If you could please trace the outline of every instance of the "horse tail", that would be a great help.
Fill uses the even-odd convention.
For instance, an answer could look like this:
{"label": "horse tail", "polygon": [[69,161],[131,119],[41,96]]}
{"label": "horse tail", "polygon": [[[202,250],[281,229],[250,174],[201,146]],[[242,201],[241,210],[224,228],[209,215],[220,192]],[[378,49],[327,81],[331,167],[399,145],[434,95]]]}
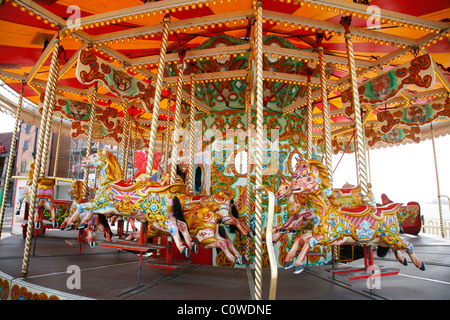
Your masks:
{"label": "horse tail", "polygon": [[[239,213],[234,203],[234,200],[230,200],[231,208],[231,213],[234,218],[239,218]],[[230,232],[235,233],[239,230],[236,226],[232,225],[230,225]]]}
{"label": "horse tail", "polygon": [[228,239],[228,235],[227,235],[225,227],[222,225],[220,225],[219,228],[219,235],[224,238],[227,239]]}
{"label": "horse tail", "polygon": [[111,238],[113,235],[113,234],[111,230],[108,222],[105,216],[106,215],[100,214],[98,214],[98,217],[99,221],[108,232]]}
{"label": "horse tail", "polygon": [[186,223],[183,212],[181,203],[178,197],[176,195],[173,199],[173,207],[174,215],[176,219],[185,223]]}
{"label": "horse tail", "polygon": [[[218,229],[219,235],[222,237],[226,239],[228,239],[228,237],[225,226],[221,225],[220,225]],[[221,250],[220,248],[216,248],[216,254],[219,254]]]}
{"label": "horse tail", "polygon": [[382,258],[386,256],[389,250],[389,247],[386,247],[378,246],[377,251],[377,256],[381,258]]}

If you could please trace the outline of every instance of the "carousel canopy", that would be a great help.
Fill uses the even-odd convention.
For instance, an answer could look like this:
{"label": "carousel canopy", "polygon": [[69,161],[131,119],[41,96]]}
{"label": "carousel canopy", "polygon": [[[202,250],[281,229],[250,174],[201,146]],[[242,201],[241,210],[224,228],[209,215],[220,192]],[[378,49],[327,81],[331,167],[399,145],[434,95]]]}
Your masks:
{"label": "carousel canopy", "polygon": [[[191,75],[195,81],[195,104],[197,111],[209,113],[221,110],[246,108],[251,87],[252,61],[253,1],[241,0],[200,1],[184,0],[140,1],[105,1],[12,0],[0,2],[0,78],[17,94],[24,88],[24,96],[39,107],[25,112],[24,117],[36,117],[48,80],[52,49],[59,38],[61,63],[57,80],[56,114],[66,119],[73,137],[84,137],[82,121],[89,119],[85,106],[97,85],[98,117],[103,120],[99,135],[114,140],[120,132],[126,102],[134,124],[142,134],[149,131],[155,83],[160,55],[164,17],[170,19],[158,129],[163,130],[168,116],[173,118],[178,66],[184,65],[182,118],[188,118]],[[264,106],[268,111],[303,116],[307,102],[307,85],[312,86],[313,112],[313,131],[316,139],[321,139],[323,122],[318,47],[323,48],[328,96],[331,110],[331,123],[335,152],[348,150],[354,127],[351,103],[350,78],[345,40],[346,26],[352,36],[356,70],[367,140],[371,148],[394,143],[417,142],[427,137],[431,121],[444,120],[434,125],[438,134],[448,134],[450,76],[449,23],[450,10],[446,1],[388,0],[358,1],[332,0],[327,1],[263,0],[263,50]],[[3,99],[0,107],[14,114],[14,104]]]}

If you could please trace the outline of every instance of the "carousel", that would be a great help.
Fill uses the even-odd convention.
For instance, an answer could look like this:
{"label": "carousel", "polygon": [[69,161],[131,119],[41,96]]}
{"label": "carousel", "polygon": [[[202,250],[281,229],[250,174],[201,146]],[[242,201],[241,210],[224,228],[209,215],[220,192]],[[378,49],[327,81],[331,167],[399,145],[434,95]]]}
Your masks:
{"label": "carousel", "polygon": [[[414,201],[406,204],[392,202],[386,197],[378,204],[371,190],[369,151],[373,149],[432,139],[450,132],[450,73],[448,4],[441,0],[424,3],[413,1],[259,0],[72,1],[0,0],[0,79],[20,98],[15,104],[3,97],[0,110],[16,117],[10,154],[15,152],[19,125],[22,121],[39,127],[34,162],[28,169],[25,192],[15,221],[21,224],[22,233],[0,241],[0,251],[14,238],[16,251],[20,247],[20,266],[0,260],[1,299],[107,299],[108,284],[101,288],[103,269],[94,263],[105,259],[132,277],[116,297],[129,297],[173,281],[178,290],[190,290],[189,296],[156,294],[152,299],[197,299],[194,280],[183,287],[182,277],[197,277],[197,284],[224,282],[246,291],[232,296],[200,296],[200,299],[271,299],[284,298],[303,299],[292,293],[292,286],[306,276],[313,287],[323,276],[311,276],[312,269],[322,270],[332,281],[343,276],[350,281],[400,277],[398,273],[408,268],[419,277],[427,272],[428,263],[401,234],[417,235],[420,229],[420,205]],[[84,169],[83,179],[57,175],[58,160],[47,168],[51,132],[86,141],[87,149],[77,166]],[[338,154],[354,157],[357,180],[343,186],[334,186],[332,156]],[[85,264],[81,277],[93,272],[89,281],[97,293],[72,294],[65,270]],[[361,248],[363,267],[341,268],[340,252],[344,247]],[[46,267],[60,276],[62,285],[50,288],[39,274]],[[390,250],[395,261],[374,271],[374,251],[381,262]],[[69,187],[70,199],[58,199],[56,185],[63,182]],[[6,181],[17,179],[12,173],[14,156],[8,159]],[[4,223],[6,197],[2,198],[0,232]],[[123,276],[112,275],[109,284]],[[282,283],[288,279],[290,294]]]}

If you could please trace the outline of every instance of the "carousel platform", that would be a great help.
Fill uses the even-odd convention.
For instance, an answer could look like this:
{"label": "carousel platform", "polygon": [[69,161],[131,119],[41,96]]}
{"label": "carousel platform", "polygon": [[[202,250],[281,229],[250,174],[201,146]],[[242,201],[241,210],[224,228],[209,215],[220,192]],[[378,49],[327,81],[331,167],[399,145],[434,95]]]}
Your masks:
{"label": "carousel platform", "polygon": [[[34,239],[31,249],[31,255],[27,277],[22,279],[21,270],[25,242],[22,235],[10,235],[8,220],[11,216],[11,209],[7,209],[2,237],[0,241],[0,275],[2,299],[49,299],[148,300],[211,300],[251,301],[254,297],[254,270],[247,268],[227,268],[192,264],[185,260],[168,274],[167,269],[146,266],[153,261],[151,256],[144,256],[139,279],[139,254],[98,245],[94,249],[85,245],[80,249],[78,245],[67,245],[76,242],[77,231],[50,230]],[[332,265],[307,267],[303,273],[296,275],[290,270],[278,269],[277,300],[450,300],[450,239],[422,234],[418,236],[402,235],[414,244],[416,255],[426,263],[426,271],[420,271],[409,262],[408,266],[399,265],[391,252],[385,259],[375,258],[374,263],[382,268],[400,270],[397,275],[373,279],[349,280],[349,274],[343,273],[332,275]],[[263,269],[263,299],[269,299],[270,269]],[[342,269],[361,266],[364,260],[360,259],[347,264],[340,264],[334,268]],[[77,289],[72,277],[74,268],[80,271]],[[369,290],[368,281],[372,281],[373,289]]]}

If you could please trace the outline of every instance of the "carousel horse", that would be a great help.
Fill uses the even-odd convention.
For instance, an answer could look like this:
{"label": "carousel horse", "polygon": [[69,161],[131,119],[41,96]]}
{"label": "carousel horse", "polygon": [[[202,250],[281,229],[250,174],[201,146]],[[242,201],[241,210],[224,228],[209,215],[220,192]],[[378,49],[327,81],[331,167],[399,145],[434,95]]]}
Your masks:
{"label": "carousel horse", "polygon": [[[192,196],[184,194],[178,194],[183,210],[189,210],[189,206],[199,204],[204,207],[213,205],[217,208],[215,212],[219,215],[222,224],[229,225],[233,233],[237,228],[244,236],[253,237],[253,233],[243,220],[239,218],[239,214],[233,200],[222,191],[221,191],[209,196]],[[169,184],[170,178],[169,174],[163,173],[160,178],[159,182],[161,186],[165,186]],[[177,175],[176,183],[184,183],[181,177]]]}
{"label": "carousel horse", "polygon": [[[140,181],[134,184],[127,184],[121,179],[122,175],[122,171],[116,158],[107,150],[105,150],[85,158],[83,161],[83,166],[95,166],[99,172],[100,184],[93,200],[79,205],[76,212],[72,217],[70,223],[72,223],[76,217],[85,212],[89,212],[87,216],[83,218],[78,228],[83,228],[87,227],[87,222],[91,219],[94,214],[118,215],[123,217],[146,221],[151,225],[163,231],[169,232],[173,238],[178,249],[184,256],[190,257],[189,248],[195,253],[199,251],[196,244],[192,242],[186,223],[183,222],[181,207],[179,200],[175,195],[180,189],[186,186],[182,184],[174,184],[162,187],[158,184],[152,181]],[[181,232],[188,246],[184,246],[179,234]]]}
{"label": "carousel horse", "polygon": [[[91,248],[95,247],[95,243],[93,240],[93,233],[97,230],[103,233],[107,241],[112,241],[113,234],[108,223],[105,216],[96,214],[89,220],[86,230],[88,238],[88,243]],[[66,228],[68,223],[76,212],[78,207],[83,201],[82,193],[83,191],[83,181],[73,179],[71,187],[68,191],[70,196],[74,199],[69,210],[69,217],[65,218],[63,223],[61,225],[61,230],[66,230]],[[85,217],[87,213],[82,215],[84,216],[78,218],[77,224]],[[91,194],[91,192],[88,193]]]}
{"label": "carousel horse", "polygon": [[328,195],[323,191],[329,189],[330,185],[325,168],[320,162],[315,162],[303,175],[292,182],[293,193],[297,193],[307,197],[314,207],[318,222],[310,234],[305,235],[302,241],[303,246],[295,264],[291,263],[297,249],[293,247],[286,258],[287,267],[294,265],[294,272],[299,273],[303,269],[301,264],[307,252],[317,245],[325,245],[360,244],[365,245],[378,244],[377,254],[382,257],[390,247],[393,251],[398,261],[407,266],[406,258],[402,256],[401,251],[406,251],[415,266],[421,270],[425,270],[425,265],[415,256],[412,245],[399,237],[399,227],[396,214],[402,204],[393,203],[382,207],[377,207],[370,204],[359,205],[351,208],[342,208],[333,193]]}
{"label": "carousel horse", "polygon": [[[35,202],[36,200],[34,219],[35,230],[39,230],[41,226],[44,210],[48,210],[51,214],[52,228],[58,228],[57,215],[58,211],[67,208],[64,206],[57,206],[53,198],[54,188],[56,181],[54,178],[44,177],[39,177],[37,186],[36,195]],[[30,166],[28,174],[29,178],[26,185],[24,200],[21,204],[27,206],[30,202],[30,190],[32,183],[34,173],[35,163],[34,160]]]}
{"label": "carousel horse", "polygon": [[[222,218],[217,212],[218,208],[214,204],[206,205],[197,202],[197,203],[188,205],[187,209],[183,209],[183,214],[189,230],[190,235],[194,238],[205,248],[216,248],[222,250],[229,261],[236,264],[241,264],[250,260],[248,258],[245,254],[243,256],[237,251],[232,242],[228,237],[224,228],[221,222]],[[158,236],[168,235],[168,232],[163,232],[149,224],[147,236],[151,238]],[[128,239],[132,239],[136,240],[139,236],[139,232],[133,232]]]}
{"label": "carousel horse", "polygon": [[273,230],[273,245],[280,239],[282,235],[287,233],[292,234],[296,233],[296,230],[300,228],[303,223],[314,218],[314,211],[309,209],[305,206],[302,205],[302,201],[298,199],[301,195],[292,193],[291,182],[283,177],[280,178],[282,182],[279,188],[275,194],[276,198],[280,201],[285,198],[289,199],[288,200],[287,209],[288,213],[286,222],[285,222],[280,226],[275,227]]}

